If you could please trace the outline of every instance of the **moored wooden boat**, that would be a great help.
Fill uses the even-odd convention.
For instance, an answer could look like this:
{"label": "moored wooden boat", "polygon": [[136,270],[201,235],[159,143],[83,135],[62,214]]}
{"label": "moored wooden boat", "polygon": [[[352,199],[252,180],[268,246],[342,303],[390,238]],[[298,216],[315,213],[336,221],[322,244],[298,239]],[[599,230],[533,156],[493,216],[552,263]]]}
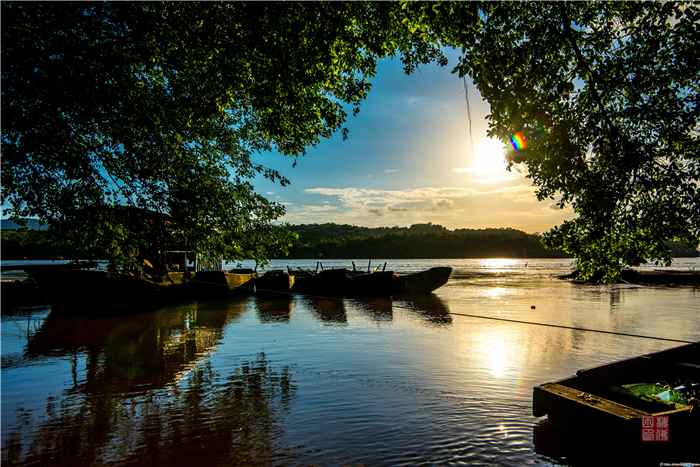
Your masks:
{"label": "moored wooden boat", "polygon": [[393,293],[422,294],[428,294],[445,284],[446,284],[452,271],[452,267],[435,267],[424,271],[412,274],[393,276],[391,287]]}
{"label": "moored wooden boat", "polygon": [[[579,428],[588,427],[598,434],[604,433],[613,436],[621,442],[636,444],[657,441],[669,441],[675,443],[683,443],[700,435],[700,401],[697,392],[700,388],[700,341],[673,348],[578,371],[576,375],[535,387],[533,391],[533,413],[537,418],[547,415],[549,420],[560,424],[573,425]],[[658,388],[655,395],[639,395],[638,387]],[[665,401],[664,393],[686,394],[675,401]],[[668,430],[655,432],[658,417]],[[643,439],[647,435],[662,439]],[[642,430],[651,429],[648,433]]]}
{"label": "moored wooden boat", "polygon": [[130,314],[159,308],[170,302],[184,300],[186,296],[181,275],[174,275],[169,282],[157,282],[130,274],[112,273],[101,271],[51,267],[32,267],[25,269],[31,280],[35,280],[50,304],[54,315],[93,314]]}
{"label": "moored wooden boat", "polygon": [[197,300],[206,300],[223,297],[243,291],[248,291],[255,274],[248,271],[242,273],[223,271],[197,273],[194,277],[182,272],[169,272],[160,276],[143,277],[132,274],[50,266],[32,266],[25,269],[31,280],[34,280],[52,307],[52,313],[61,315],[84,314],[129,314],[157,309],[173,303]]}
{"label": "moored wooden boat", "polygon": [[359,296],[386,295],[390,293],[392,281],[394,275],[393,271],[374,271],[366,273],[354,273],[348,274],[346,281],[346,293],[349,294]]}
{"label": "moored wooden boat", "polygon": [[291,292],[296,293],[324,296],[342,296],[345,291],[345,285],[347,273],[347,269],[341,268],[339,269],[326,269],[316,273],[307,271],[293,272],[294,282]]}
{"label": "moored wooden boat", "polygon": [[282,270],[276,270],[278,269],[268,271],[256,278],[254,283],[256,292],[262,293],[266,293],[270,292],[275,293],[290,293],[295,282],[295,277]]}
{"label": "moored wooden boat", "polygon": [[251,269],[232,269],[234,270],[216,271],[199,271],[195,273],[194,278],[191,278],[185,282],[186,286],[192,290],[194,298],[201,300],[222,297],[229,295],[233,292],[245,292],[250,293],[254,292],[255,281],[257,274]]}
{"label": "moored wooden boat", "polygon": [[625,281],[636,284],[700,284],[700,271],[685,270],[657,269],[651,271],[641,271],[632,269],[622,271],[622,277]]}

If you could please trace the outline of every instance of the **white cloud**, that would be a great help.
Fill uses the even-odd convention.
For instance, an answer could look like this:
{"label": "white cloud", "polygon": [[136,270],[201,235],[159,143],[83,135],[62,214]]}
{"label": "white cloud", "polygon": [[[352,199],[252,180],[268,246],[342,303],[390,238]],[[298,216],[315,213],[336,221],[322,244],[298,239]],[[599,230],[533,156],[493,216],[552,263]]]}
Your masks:
{"label": "white cloud", "polygon": [[433,205],[438,208],[448,209],[452,209],[454,205],[454,202],[455,201],[443,198],[441,199],[433,200]]}
{"label": "white cloud", "polygon": [[393,173],[399,171],[399,169],[388,169],[383,172],[385,173]]}
{"label": "white cloud", "polygon": [[[574,214],[570,207],[560,210],[551,210],[546,203],[539,203],[535,194],[535,187],[522,184],[508,187],[483,185],[467,187],[431,187],[400,190],[391,190],[348,188],[315,188],[304,190],[307,196],[320,195],[317,205],[307,205],[290,208],[284,220],[293,223],[320,223],[331,222],[370,226],[403,225],[430,222],[443,225],[451,229],[468,227],[476,228],[509,226],[531,232],[548,230],[565,219],[570,219]],[[330,199],[335,206],[328,205],[323,198]]]}
{"label": "white cloud", "polygon": [[328,205],[320,206],[310,206],[306,205],[302,208],[304,211],[311,212],[334,211],[339,209],[339,207],[335,206]]}
{"label": "white cloud", "polygon": [[337,196],[341,204],[345,207],[361,211],[365,210],[370,206],[392,206],[409,203],[427,203],[445,208],[450,201],[453,207],[456,200],[467,198],[493,195],[506,198],[516,202],[534,202],[536,198],[532,187],[519,185],[510,187],[501,187],[490,190],[480,190],[468,187],[421,188],[404,190],[380,190],[349,188],[315,188],[303,190],[307,193],[329,196]]}

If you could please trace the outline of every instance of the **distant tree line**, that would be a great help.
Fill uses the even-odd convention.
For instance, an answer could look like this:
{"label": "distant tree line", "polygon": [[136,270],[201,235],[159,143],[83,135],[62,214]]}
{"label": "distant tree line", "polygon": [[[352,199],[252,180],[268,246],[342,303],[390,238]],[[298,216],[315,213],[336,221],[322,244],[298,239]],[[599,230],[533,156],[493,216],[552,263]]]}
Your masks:
{"label": "distant tree line", "polygon": [[408,227],[385,227],[373,228],[327,223],[329,224],[293,225],[288,227],[299,236],[290,249],[288,259],[343,259],[352,258],[361,259],[384,258],[388,259],[439,258],[457,258],[532,257],[542,258],[571,256],[560,250],[547,250],[542,246],[539,234],[530,234],[510,228],[486,229],[459,229],[451,231],[438,224],[415,224]]}
{"label": "distant tree line", "polygon": [[86,259],[86,252],[76,249],[73,244],[65,239],[58,238],[53,234],[46,230],[40,230],[23,227],[18,229],[3,229],[1,233],[2,251],[2,260],[45,260],[68,259]]}
{"label": "distant tree line", "polygon": [[[276,259],[416,259],[439,258],[492,258],[497,257],[520,258],[563,258],[572,256],[561,250],[544,249],[540,233],[530,234],[510,228],[462,229],[449,230],[442,225],[429,223],[412,225],[408,227],[365,227],[343,224],[327,223],[292,225],[287,227],[298,236],[286,256],[279,255]],[[64,259],[87,258],[87,253],[74,246],[70,239],[59,238],[48,231],[25,228],[13,229],[2,229],[2,259],[8,260],[27,259]],[[686,250],[681,242],[666,242],[676,257],[697,257],[700,252]]]}

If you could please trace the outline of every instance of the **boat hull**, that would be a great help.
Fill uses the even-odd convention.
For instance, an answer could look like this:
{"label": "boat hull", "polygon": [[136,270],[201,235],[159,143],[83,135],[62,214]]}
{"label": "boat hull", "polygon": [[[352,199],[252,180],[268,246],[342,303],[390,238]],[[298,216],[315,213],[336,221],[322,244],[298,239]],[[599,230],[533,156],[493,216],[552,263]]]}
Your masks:
{"label": "boat hull", "polygon": [[294,283],[291,291],[294,293],[322,296],[344,296],[347,273],[347,269],[327,269],[313,274],[294,275]]}
{"label": "boat hull", "polygon": [[129,314],[157,309],[173,303],[220,298],[242,292],[247,292],[256,274],[237,274],[220,271],[203,274],[199,273],[192,279],[184,273],[169,273],[154,280],[149,280],[135,275],[92,270],[48,267],[34,267],[26,269],[30,279],[34,280],[52,307],[52,313],[61,315],[90,314]]}
{"label": "boat hull", "polygon": [[393,277],[391,287],[393,293],[416,294],[428,294],[447,283],[452,271],[452,267],[435,267],[421,272],[400,276]]}
{"label": "boat hull", "polygon": [[254,283],[256,292],[259,293],[290,293],[295,282],[295,278],[284,272],[280,271],[271,271],[256,278]]}
{"label": "boat hull", "polygon": [[393,271],[377,271],[368,273],[357,273],[348,275],[346,281],[346,290],[349,294],[358,296],[381,295],[390,294],[392,281],[394,275]]}
{"label": "boat hull", "polygon": [[608,431],[619,440],[628,443],[642,443],[642,427],[645,417],[668,417],[670,441],[680,443],[687,441],[689,435],[694,438],[700,435],[700,408],[691,411],[692,406],[674,407],[658,401],[646,400],[634,396],[622,385],[662,382],[673,385],[680,383],[700,383],[700,341],[655,353],[644,355],[578,371],[576,375],[538,386],[533,389],[533,416],[540,417],[547,415],[548,419],[560,424],[575,425],[580,428],[589,427]]}

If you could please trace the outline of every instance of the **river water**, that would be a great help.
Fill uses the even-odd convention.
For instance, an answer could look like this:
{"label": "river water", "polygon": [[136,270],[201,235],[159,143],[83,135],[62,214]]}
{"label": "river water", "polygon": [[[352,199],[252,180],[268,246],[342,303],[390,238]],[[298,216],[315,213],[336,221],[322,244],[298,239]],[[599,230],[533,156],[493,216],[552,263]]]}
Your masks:
{"label": "river water", "polygon": [[[535,444],[534,435],[539,419],[532,415],[532,387],[574,374],[576,370],[679,345],[679,341],[700,341],[700,287],[681,287],[580,284],[554,278],[569,271],[571,260],[502,260],[392,260],[386,267],[401,273],[445,265],[455,268],[450,282],[426,298],[334,299],[296,295],[278,297],[248,296],[181,306],[119,318],[51,318],[49,306],[2,310],[2,465],[102,466],[257,465],[261,466],[362,465],[605,465],[613,459],[608,454],[580,455],[580,450],[546,450]],[[700,268],[699,259],[678,259],[674,269]],[[316,266],[308,261],[280,261],[272,267]],[[323,261],[323,267],[349,266],[349,261]]]}

